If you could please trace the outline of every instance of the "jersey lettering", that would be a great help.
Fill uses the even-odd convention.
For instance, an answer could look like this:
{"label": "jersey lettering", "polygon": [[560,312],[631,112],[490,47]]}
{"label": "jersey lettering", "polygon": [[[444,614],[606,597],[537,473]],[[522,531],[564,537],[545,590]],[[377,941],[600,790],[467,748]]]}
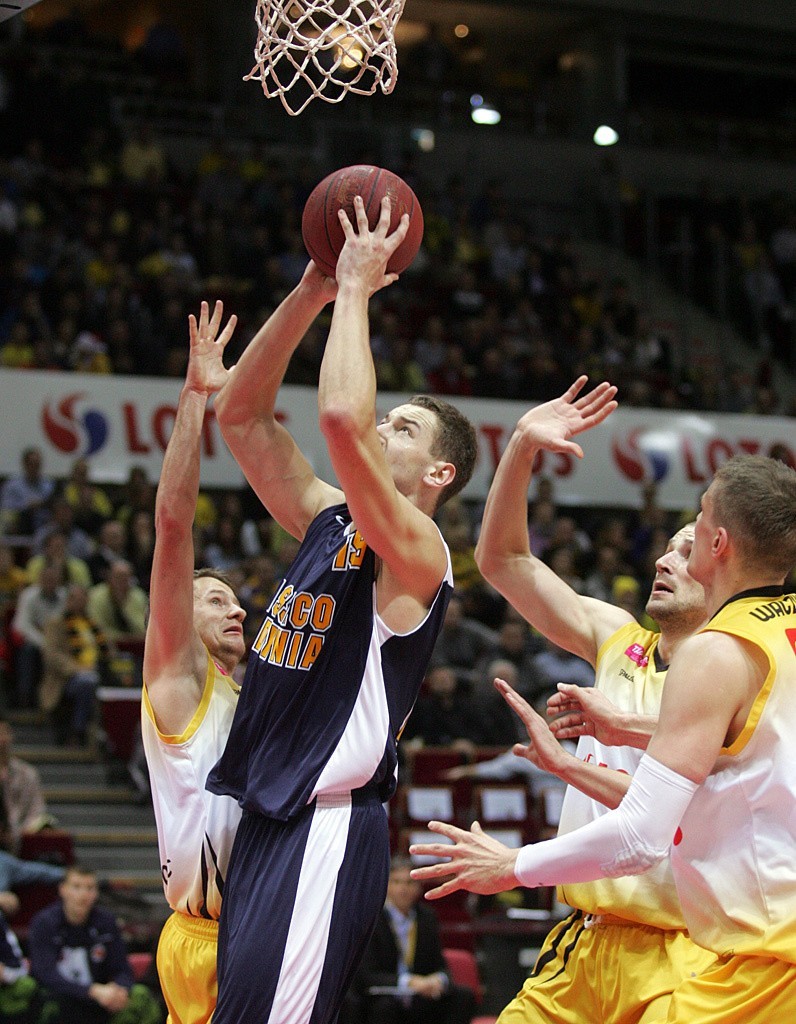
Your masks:
{"label": "jersey lettering", "polygon": [[796,595],[786,595],[780,600],[774,600],[758,606],[750,611],[750,615],[763,622],[767,621],[776,617],[793,615],[796,614]]}
{"label": "jersey lettering", "polygon": [[[298,667],[303,670],[310,668],[315,661],[323,645],[323,634],[327,632],[332,624],[335,610],[335,600],[331,595],[321,594],[316,597],[304,591],[296,592],[293,586],[284,582],[274,597],[268,610],[271,616],[266,618],[251,648],[263,662],[294,669]],[[308,626],[314,631],[308,634],[303,630]]]}

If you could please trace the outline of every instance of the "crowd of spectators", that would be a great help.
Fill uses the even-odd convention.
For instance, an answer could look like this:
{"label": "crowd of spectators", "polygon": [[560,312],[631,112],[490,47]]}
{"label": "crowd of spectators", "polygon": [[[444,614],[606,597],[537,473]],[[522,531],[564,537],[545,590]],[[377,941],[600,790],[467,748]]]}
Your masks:
{"label": "crowd of spectators", "polygon": [[[33,47],[19,60],[8,50],[3,68],[5,105],[0,105],[0,367],[122,374],[185,374],[187,316],[201,298],[222,297],[241,322],[229,349],[231,360],[303,271],[307,258],[299,231],[304,200],[325,171],[310,159],[293,168],[254,141],[209,140],[196,161],[175,161],[149,124],[126,125],[115,119],[109,87],[75,61],[57,67]],[[507,201],[500,180],[469,184],[460,175],[441,182],[423,178],[408,155],[397,169],[418,192],[426,218],[423,248],[409,272],[371,304],[372,345],[380,389],[538,401],[556,396],[581,372],[617,383],[625,406],[768,413],[785,412],[763,368],[691,366],[683,354],[684,340],[655,328],[625,282],[586,268],[571,236],[541,236]],[[42,469],[40,452],[28,450],[20,473],[6,480],[0,496],[0,531],[24,540],[11,551],[0,545],[0,598],[4,601],[5,702],[23,709],[37,704],[54,715],[59,740],[80,743],[86,740],[89,698],[103,680],[138,681],[154,536],[154,483],[137,467],[124,487],[104,490],[91,481],[88,463],[78,459],[68,480],[54,481]],[[443,518],[461,601],[453,603],[428,697],[445,705],[463,698],[455,740],[503,743],[512,741],[510,719],[489,738],[466,722],[485,721],[490,665],[511,663],[527,696],[541,701],[552,677],[572,669],[507,613],[504,602],[480,579],[473,556],[479,511],[459,502]],[[529,513],[529,531],[534,547],[576,590],[641,611],[654,564],[674,523],[655,504],[653,492],[641,513],[611,515],[561,510],[544,482]],[[248,612],[247,629],[255,630],[270,591],[296,544],[263,515],[250,492],[202,494],[196,516],[201,561],[230,571]],[[691,209],[709,239],[719,222],[742,274],[771,262],[787,304],[793,301],[794,212],[785,205],[767,219],[738,199],[717,208],[706,202]],[[328,321],[321,318],[306,335],[288,369],[287,382],[315,385]],[[777,318],[765,318],[775,347]],[[411,729],[419,735],[423,707]],[[426,719],[440,726],[433,708]],[[372,162],[366,150],[354,158]]]}
{"label": "crowd of spectators", "polygon": [[[0,512],[4,517],[5,535],[0,536],[0,592],[3,651],[0,702],[18,710],[38,707],[50,716],[57,742],[82,745],[89,741],[96,689],[102,685],[139,685],[152,559],[155,487],[140,467],[134,467],[125,485],[103,488],[92,482],[84,458],[76,459],[68,479],[50,479],[37,448],[23,453],[21,471],[0,486]],[[516,723],[491,688],[495,674],[511,680],[530,701],[541,706],[560,680],[591,682],[591,668],[536,636],[479,574],[473,555],[481,515],[476,505],[457,498],[444,507],[438,521],[450,546],[456,591],[437,645],[426,689],[405,734],[414,743],[457,744],[463,749],[516,741]],[[529,537],[534,552],[561,573],[577,591],[624,605],[639,616],[654,573],[654,562],[682,518],[657,506],[653,487],[648,488],[643,507],[635,513],[559,508],[549,479],[542,477],[529,511]],[[197,563],[225,568],[246,611],[246,636],[252,642],[274,589],[296,551],[296,541],[269,518],[250,490],[202,491],[195,520]],[[36,467],[35,493],[45,488],[50,499],[21,507],[13,500],[32,465]]]}
{"label": "crowd of spectators", "polygon": [[[6,60],[7,102],[0,118],[0,366],[120,374],[183,375],[186,317],[200,298],[222,297],[241,320],[231,357],[299,278],[307,259],[299,228],[303,205],[314,184],[328,171],[309,156],[296,167],[282,162],[267,145],[244,139],[210,139],[195,159],[176,159],[149,124],[122,124],[114,116],[109,88],[75,62],[58,68],[35,52],[24,61]],[[425,236],[420,255],[401,281],[372,302],[372,334],[380,388],[531,400],[549,399],[581,371],[617,382],[627,405],[746,412],[788,412],[770,391],[765,359],[758,368],[695,367],[684,357],[690,340],[653,322],[625,282],[586,266],[568,234],[542,235],[506,199],[505,181],[471,182],[459,174],[440,181],[419,174],[410,153],[396,169],[415,187],[425,214]],[[782,206],[763,223],[740,200],[727,200],[722,225],[747,297],[748,317],[772,336],[768,348],[781,349],[793,286],[793,210]],[[327,323],[322,319],[308,334],[287,372],[289,383],[316,382]],[[708,236],[715,229],[710,207],[699,207]],[[365,149],[351,158],[361,162],[379,162]]]}

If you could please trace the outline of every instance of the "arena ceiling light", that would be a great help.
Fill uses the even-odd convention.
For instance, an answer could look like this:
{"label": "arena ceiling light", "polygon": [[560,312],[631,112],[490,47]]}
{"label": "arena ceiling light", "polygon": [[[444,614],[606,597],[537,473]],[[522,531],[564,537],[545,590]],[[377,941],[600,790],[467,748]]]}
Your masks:
{"label": "arena ceiling light", "polygon": [[619,139],[618,134],[615,129],[607,125],[601,125],[594,131],[593,140],[596,145],[604,147],[613,145],[617,143]]}
{"label": "arena ceiling light", "polygon": [[471,118],[473,122],[477,124],[492,125],[498,124],[501,119],[501,114],[494,106],[486,102],[481,94],[473,94],[470,99],[471,109]]}

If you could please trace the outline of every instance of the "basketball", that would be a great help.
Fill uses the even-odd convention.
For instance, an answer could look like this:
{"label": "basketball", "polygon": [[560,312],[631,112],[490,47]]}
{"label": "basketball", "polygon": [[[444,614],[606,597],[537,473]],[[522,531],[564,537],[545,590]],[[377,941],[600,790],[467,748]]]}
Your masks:
{"label": "basketball", "polygon": [[390,233],[397,228],[403,214],[408,213],[410,220],[408,233],[387,264],[387,272],[400,274],[409,266],[415,257],[422,241],[424,225],[421,207],[412,189],[403,179],[391,171],[371,165],[356,165],[337,170],[325,178],[314,188],[305,205],[302,218],[302,236],[309,255],[322,272],[331,277],[335,276],[337,259],[346,239],[338,217],[338,210],[343,208],[356,226],[353,201],[356,195],[362,196],[370,230],[374,230],[379,219],[382,199],[386,194],[391,200]]}

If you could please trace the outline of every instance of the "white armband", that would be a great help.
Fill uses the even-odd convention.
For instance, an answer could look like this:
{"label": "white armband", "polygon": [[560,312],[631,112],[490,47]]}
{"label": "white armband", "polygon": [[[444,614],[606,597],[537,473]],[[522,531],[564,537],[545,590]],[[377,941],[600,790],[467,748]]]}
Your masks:
{"label": "white armband", "polygon": [[523,847],[516,858],[515,875],[519,883],[527,887],[585,882],[601,878],[644,873],[667,856],[677,827],[698,786],[644,753],[628,790],[619,806],[581,828],[551,840]]}

